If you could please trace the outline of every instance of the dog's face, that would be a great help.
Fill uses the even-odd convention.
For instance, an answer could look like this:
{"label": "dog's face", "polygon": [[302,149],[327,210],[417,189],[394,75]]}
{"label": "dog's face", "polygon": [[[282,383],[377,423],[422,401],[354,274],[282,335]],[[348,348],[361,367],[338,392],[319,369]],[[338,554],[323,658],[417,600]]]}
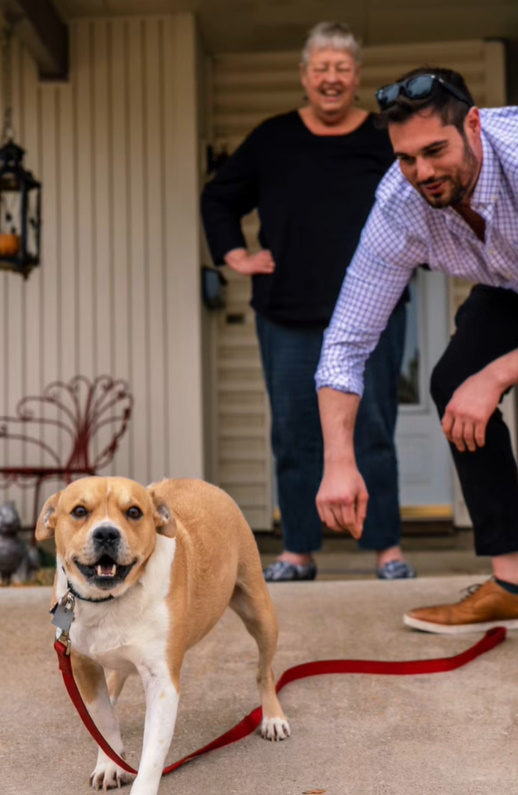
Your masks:
{"label": "dog's face", "polygon": [[37,523],[36,538],[40,540],[54,536],[58,555],[68,580],[82,596],[94,599],[111,594],[117,597],[138,580],[155,547],[157,531],[170,536],[174,536],[174,521],[165,507],[156,505],[149,490],[134,481],[123,478],[88,477],[74,482],[47,500]]}

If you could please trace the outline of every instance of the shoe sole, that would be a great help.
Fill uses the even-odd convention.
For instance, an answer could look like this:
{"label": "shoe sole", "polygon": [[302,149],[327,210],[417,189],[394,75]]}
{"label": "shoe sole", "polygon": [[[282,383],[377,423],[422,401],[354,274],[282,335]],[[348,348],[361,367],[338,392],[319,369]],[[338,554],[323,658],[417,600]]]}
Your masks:
{"label": "shoe sole", "polygon": [[406,626],[426,632],[437,634],[444,634],[453,635],[473,632],[484,631],[497,627],[504,627],[510,630],[518,629],[518,619],[512,620],[505,620],[485,622],[469,624],[449,625],[443,625],[425,621],[404,615],[403,622]]}

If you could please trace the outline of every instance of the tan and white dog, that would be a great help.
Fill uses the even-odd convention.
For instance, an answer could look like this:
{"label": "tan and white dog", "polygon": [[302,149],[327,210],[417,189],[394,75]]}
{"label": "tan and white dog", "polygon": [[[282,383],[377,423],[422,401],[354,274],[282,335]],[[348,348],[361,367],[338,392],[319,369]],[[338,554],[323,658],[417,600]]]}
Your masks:
{"label": "tan and white dog", "polygon": [[[71,627],[72,662],[76,680],[89,711],[105,739],[120,756],[125,755],[120,730],[113,708],[129,673],[139,672],[145,689],[146,711],[142,758],[130,795],[156,795],[161,775],[174,730],[180,691],[180,670],[185,653],[215,625],[227,606],[233,608],[257,643],[259,652],[258,683],[263,713],[262,735],[271,740],[282,740],[290,735],[288,723],[276,696],[271,666],[277,643],[277,620],[261,570],[260,559],[253,534],[235,502],[220,489],[197,479],[165,480],[148,488],[126,478],[91,477],[77,480],[47,500],[36,526],[37,540],[55,537],[58,558],[53,600],[57,601],[69,591],[75,595],[75,618]],[[132,778],[99,749],[96,766],[90,779],[95,790],[118,787]],[[104,669],[112,671],[107,681]]]}

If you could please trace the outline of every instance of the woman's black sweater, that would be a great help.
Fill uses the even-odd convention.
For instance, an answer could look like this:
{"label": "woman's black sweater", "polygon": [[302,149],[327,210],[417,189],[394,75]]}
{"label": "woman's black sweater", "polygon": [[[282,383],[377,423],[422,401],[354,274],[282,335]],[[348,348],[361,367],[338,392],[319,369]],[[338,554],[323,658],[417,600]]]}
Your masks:
{"label": "woman's black sweater", "polygon": [[321,136],[311,133],[296,110],[267,120],[255,129],[205,186],[202,196],[202,213],[207,240],[215,264],[222,264],[224,256],[233,249],[247,246],[241,229],[241,218],[257,207],[260,220],[259,241],[262,247],[271,251],[276,266],[274,274],[253,276],[252,306],[257,312],[274,321],[285,323],[328,323],[347,267],[353,255],[374,200],[375,188],[394,159],[387,133],[375,127],[372,113],[355,131],[344,135]]}

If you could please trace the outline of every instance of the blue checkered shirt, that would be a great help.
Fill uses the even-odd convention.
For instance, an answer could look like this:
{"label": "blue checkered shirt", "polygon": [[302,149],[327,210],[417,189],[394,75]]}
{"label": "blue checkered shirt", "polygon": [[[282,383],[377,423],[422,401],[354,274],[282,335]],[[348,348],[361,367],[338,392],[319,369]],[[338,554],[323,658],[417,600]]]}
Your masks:
{"label": "blue checkered shirt", "polygon": [[325,334],[322,353],[316,376],[317,389],[328,387],[340,391],[362,395],[365,361],[376,345],[393,309],[417,266],[425,263],[431,268],[469,281],[518,291],[518,106],[481,110],[483,158],[481,170],[470,205],[485,221],[485,241],[480,241],[465,220],[453,208],[433,209],[403,177],[396,161],[379,184],[374,206],[363,230],[358,247],[346,274],[331,322]]}

